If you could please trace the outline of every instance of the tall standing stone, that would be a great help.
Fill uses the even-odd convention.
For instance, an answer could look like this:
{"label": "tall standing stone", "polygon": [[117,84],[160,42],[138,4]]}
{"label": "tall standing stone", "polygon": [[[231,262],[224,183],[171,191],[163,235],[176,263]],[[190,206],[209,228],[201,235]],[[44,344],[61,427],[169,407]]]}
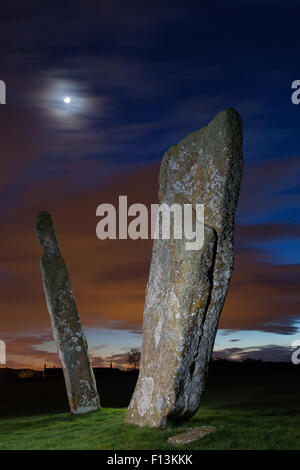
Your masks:
{"label": "tall standing stone", "polygon": [[197,411],[203,391],[220,315],[226,296],[233,267],[233,246],[234,216],[238,198],[242,172],[242,122],[238,113],[231,108],[220,113],[205,127],[191,134],[166,152],[161,165],[159,183],[159,201],[170,205],[174,203],[205,204],[204,246],[198,251],[186,251],[186,239],[155,240],[153,250],[144,312],[142,356],[139,377],[126,417],[127,422],[145,426],[164,426],[168,419],[187,419]]}
{"label": "tall standing stone", "polygon": [[40,212],[37,217],[35,227],[38,242],[43,250],[43,255],[40,262],[41,266],[43,284],[48,310],[50,314],[53,332],[62,366],[71,411],[76,414],[81,414],[96,410],[100,407],[100,403],[93,371],[88,356],[88,347],[75,302],[66,266],[60,251],[51,216],[46,212]]}

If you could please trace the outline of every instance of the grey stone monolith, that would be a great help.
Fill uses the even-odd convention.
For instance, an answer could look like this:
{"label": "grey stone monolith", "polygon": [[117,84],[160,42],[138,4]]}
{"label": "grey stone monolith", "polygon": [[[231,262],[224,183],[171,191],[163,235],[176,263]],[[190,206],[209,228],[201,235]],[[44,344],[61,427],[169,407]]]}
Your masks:
{"label": "grey stone monolith", "polygon": [[35,229],[38,242],[43,250],[43,254],[40,262],[42,274],[42,278],[48,310],[50,314],[53,332],[62,366],[65,380],[68,398],[71,411],[76,414],[81,414],[96,410],[101,407],[93,371],[88,355],[88,346],[77,309],[64,259],[61,255],[52,220],[51,216],[46,212],[40,212],[36,218]]}
{"label": "grey stone monolith", "polygon": [[191,134],[166,152],[161,165],[159,181],[159,202],[169,204],[204,204],[204,244],[200,250],[186,250],[186,238],[165,240],[159,239],[154,241],[150,271],[146,294],[143,327],[143,339],[140,372],[135,390],[125,418],[127,422],[143,426],[164,426],[168,420],[184,420],[192,416],[198,409],[204,388],[219,320],[229,285],[233,264],[233,249],[234,216],[237,203],[242,173],[242,122],[238,113],[230,108],[220,113],[205,127]]}

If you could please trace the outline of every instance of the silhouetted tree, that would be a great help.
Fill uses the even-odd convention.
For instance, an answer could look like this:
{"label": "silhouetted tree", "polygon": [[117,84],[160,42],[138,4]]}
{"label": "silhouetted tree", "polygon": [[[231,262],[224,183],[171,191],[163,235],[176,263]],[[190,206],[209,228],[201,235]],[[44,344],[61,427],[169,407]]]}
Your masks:
{"label": "silhouetted tree", "polygon": [[137,348],[132,348],[127,354],[127,362],[130,368],[135,369],[135,370],[138,369],[140,361],[141,353],[139,349]]}

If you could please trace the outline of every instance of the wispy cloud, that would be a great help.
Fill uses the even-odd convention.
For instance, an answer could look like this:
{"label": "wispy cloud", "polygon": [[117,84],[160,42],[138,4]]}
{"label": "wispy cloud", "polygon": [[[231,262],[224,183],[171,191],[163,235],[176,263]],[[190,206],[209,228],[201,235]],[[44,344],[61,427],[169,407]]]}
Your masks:
{"label": "wispy cloud", "polygon": [[291,362],[291,358],[294,348],[275,345],[267,345],[263,346],[242,348],[230,348],[216,351],[213,353],[213,357],[218,358],[241,361],[247,359],[247,358],[251,359],[267,361],[276,362]]}

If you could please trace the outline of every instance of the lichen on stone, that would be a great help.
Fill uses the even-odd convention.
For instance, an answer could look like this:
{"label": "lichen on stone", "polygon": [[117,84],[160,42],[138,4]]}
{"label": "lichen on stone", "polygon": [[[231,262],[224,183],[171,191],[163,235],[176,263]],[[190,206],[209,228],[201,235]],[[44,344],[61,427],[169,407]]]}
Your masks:
{"label": "lichen on stone", "polygon": [[61,255],[51,216],[46,212],[40,212],[36,220],[35,228],[38,242],[44,251],[40,262],[47,307],[50,315],[52,328],[63,370],[69,402],[70,408],[73,413],[85,413],[100,408],[100,403],[93,371],[89,360],[87,342],[82,327],[71,286],[65,262]]}
{"label": "lichen on stone", "polygon": [[219,320],[228,288],[233,265],[233,245],[234,215],[238,198],[242,169],[242,124],[240,116],[231,108],[220,113],[207,126],[191,134],[169,149],[162,160],[159,177],[159,203],[204,204],[205,215],[204,244],[200,250],[189,251],[185,249],[186,238],[165,240],[158,239],[154,241],[144,312],[142,356],[138,381],[125,421],[143,426],[164,426],[168,419],[190,418],[197,410],[205,387],[205,382]]}

